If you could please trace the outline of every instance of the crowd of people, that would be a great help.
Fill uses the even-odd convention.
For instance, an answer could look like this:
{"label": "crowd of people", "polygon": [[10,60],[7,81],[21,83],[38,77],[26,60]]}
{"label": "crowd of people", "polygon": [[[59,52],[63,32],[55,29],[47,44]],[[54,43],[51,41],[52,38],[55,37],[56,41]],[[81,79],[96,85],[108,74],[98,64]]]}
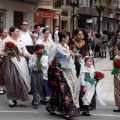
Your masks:
{"label": "crowd of people", "polygon": [[[26,101],[30,100],[29,92],[31,92],[33,97],[32,101],[32,105],[35,110],[40,106],[40,102],[46,104],[46,109],[51,115],[55,115],[56,111],[61,113],[65,119],[69,120],[73,117],[79,116],[81,110],[83,116],[90,116],[89,110],[96,110],[96,97],[102,105],[106,105],[99,97],[98,93],[100,88],[98,89],[99,85],[99,81],[95,76],[95,68],[94,57],[106,57],[107,47],[110,47],[109,51],[110,55],[110,59],[114,59],[116,53],[117,55],[116,59],[120,59],[119,40],[119,36],[120,32],[118,29],[116,33],[117,37],[112,36],[109,42],[108,39],[108,33],[104,30],[102,36],[90,30],[87,32],[83,28],[78,28],[74,30],[74,36],[71,40],[68,31],[59,31],[59,25],[54,28],[53,36],[49,27],[50,26],[42,27],[37,23],[34,27],[34,31],[30,32],[28,28],[29,25],[27,21],[23,20],[20,25],[20,29],[14,26],[10,27],[9,31],[5,28],[0,28],[0,95],[6,93],[9,103],[9,107],[15,107],[18,100]],[[115,91],[115,97],[117,109],[114,110],[114,112],[120,111],[120,106],[119,93]],[[115,89],[120,92],[120,84],[115,84]],[[115,75],[115,82],[119,83],[119,77]],[[113,52],[115,48],[116,52]]]}

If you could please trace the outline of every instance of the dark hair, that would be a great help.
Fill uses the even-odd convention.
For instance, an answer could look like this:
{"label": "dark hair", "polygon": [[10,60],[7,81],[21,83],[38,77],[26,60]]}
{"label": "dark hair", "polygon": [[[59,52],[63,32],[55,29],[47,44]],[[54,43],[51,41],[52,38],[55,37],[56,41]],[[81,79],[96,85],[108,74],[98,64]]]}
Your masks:
{"label": "dark hair", "polygon": [[119,28],[116,32],[116,36],[120,31],[120,30]]}
{"label": "dark hair", "polygon": [[40,26],[41,28],[40,24],[35,24],[34,27],[34,29],[36,29]]}
{"label": "dark hair", "polygon": [[42,33],[44,34],[48,29],[47,28],[43,28]]}
{"label": "dark hair", "polygon": [[44,49],[44,46],[42,45],[36,44],[34,47],[34,52],[40,50],[40,49]]}
{"label": "dark hair", "polygon": [[65,31],[59,31],[58,34],[59,40],[59,44],[62,40],[63,37],[64,39],[67,35]]}
{"label": "dark hair", "polygon": [[96,39],[97,38],[100,38],[100,34],[96,33],[98,34],[95,34]]}
{"label": "dark hair", "polygon": [[57,28],[60,30],[60,27],[59,26],[55,26],[54,29]]}
{"label": "dark hair", "polygon": [[11,37],[11,32],[13,32],[17,29],[19,28],[15,26],[12,26],[11,28],[10,26],[9,33]]}
{"label": "dark hair", "polygon": [[105,30],[104,29],[103,34],[107,34],[106,35],[109,33]]}
{"label": "dark hair", "polygon": [[0,27],[0,37],[1,35],[6,28],[2,27],[1,29]]}
{"label": "dark hair", "polygon": [[78,36],[76,35],[80,32],[78,31],[82,31],[84,36],[84,40],[87,40],[88,38],[88,34],[85,29],[81,28],[78,28],[74,30],[74,36]]}
{"label": "dark hair", "polygon": [[23,22],[27,22],[28,24],[28,21],[26,20],[22,20],[20,24],[21,25],[23,25]]}
{"label": "dark hair", "polygon": [[93,60],[92,57],[88,56],[84,58],[84,62],[87,62],[89,58],[90,59]]}

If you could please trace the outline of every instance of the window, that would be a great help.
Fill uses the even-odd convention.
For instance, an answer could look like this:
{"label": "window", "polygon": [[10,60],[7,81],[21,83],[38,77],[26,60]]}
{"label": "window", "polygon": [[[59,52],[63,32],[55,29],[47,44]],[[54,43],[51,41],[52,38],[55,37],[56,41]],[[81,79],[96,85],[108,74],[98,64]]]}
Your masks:
{"label": "window", "polygon": [[83,0],[79,0],[79,7],[82,6],[83,6]]}
{"label": "window", "polygon": [[3,27],[7,26],[4,24],[6,23],[5,16],[5,10],[0,9],[0,28]]}

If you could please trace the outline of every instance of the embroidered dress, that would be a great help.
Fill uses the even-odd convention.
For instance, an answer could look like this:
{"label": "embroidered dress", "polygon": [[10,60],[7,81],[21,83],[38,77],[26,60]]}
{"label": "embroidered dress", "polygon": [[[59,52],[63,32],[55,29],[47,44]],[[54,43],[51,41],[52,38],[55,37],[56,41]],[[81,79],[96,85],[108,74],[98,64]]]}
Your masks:
{"label": "embroidered dress", "polygon": [[[76,103],[77,105],[78,99],[77,93],[76,86],[77,85],[76,80],[75,80],[71,70],[68,67],[68,69],[64,71],[60,69],[50,66],[49,68],[48,71],[48,81],[50,86],[52,90],[51,98],[50,99],[47,105],[47,108],[51,110],[60,112],[63,116],[76,116],[77,114]],[[57,43],[59,44],[53,45],[50,48],[50,52],[48,60],[49,60],[49,64],[51,65],[52,59],[53,61],[54,56],[59,55],[57,56],[60,61],[64,66],[68,66],[70,67],[67,61],[67,59],[69,56],[70,55],[68,46],[65,43],[64,48],[61,44]]]}
{"label": "embroidered dress", "polygon": [[[120,108],[120,71],[119,73],[114,75],[114,94],[116,107]],[[116,59],[120,59],[120,56],[117,55],[115,58]]]}
{"label": "embroidered dress", "polygon": [[85,66],[84,66],[82,71],[81,74],[80,78],[81,84],[82,86],[86,86],[87,91],[85,93],[83,92],[80,93],[80,109],[83,110],[85,105],[89,105],[89,109],[91,110],[92,109],[96,109],[95,93],[95,91],[96,83],[94,79],[95,73],[94,67],[92,65],[91,68],[89,68]]}
{"label": "embroidered dress", "polygon": [[17,46],[16,53],[18,55],[19,59],[19,62],[18,60],[15,56],[11,57],[9,56],[5,57],[5,59],[3,63],[3,72],[6,88],[7,98],[13,100],[29,100],[29,97],[28,92],[30,89],[30,80],[28,68],[26,61],[23,55],[25,55],[25,57],[28,53],[25,47],[22,43],[20,39],[19,38],[16,42],[14,41],[9,37],[7,37],[4,41],[3,47],[2,45],[1,47],[1,51],[4,51],[5,45],[5,43],[9,41],[14,43]]}

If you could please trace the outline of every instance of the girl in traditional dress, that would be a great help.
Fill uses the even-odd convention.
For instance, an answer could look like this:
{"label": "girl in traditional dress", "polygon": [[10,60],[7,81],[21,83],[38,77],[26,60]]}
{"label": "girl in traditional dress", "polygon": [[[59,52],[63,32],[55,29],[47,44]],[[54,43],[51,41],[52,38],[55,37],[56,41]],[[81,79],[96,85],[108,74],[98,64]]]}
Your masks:
{"label": "girl in traditional dress", "polygon": [[[120,73],[119,75],[120,72],[116,74],[114,74],[114,89],[115,103],[117,108],[112,111],[116,112],[120,112]],[[115,47],[114,51],[116,55],[115,60],[118,59],[119,60],[118,65],[120,64],[120,44],[119,44]],[[120,69],[120,68],[119,67],[119,69]]]}
{"label": "girl in traditional dress", "polygon": [[89,111],[89,106],[94,95],[95,91],[95,85],[96,83],[94,78],[95,76],[95,71],[93,65],[93,61],[91,57],[87,56],[84,58],[84,65],[81,71],[81,74],[80,79],[83,90],[84,94],[85,93],[82,98],[83,104],[83,111],[82,115],[89,116],[90,116]]}
{"label": "girl in traditional dress", "polygon": [[[16,27],[11,27],[9,30],[10,36],[8,37],[4,40],[4,44],[1,47],[0,54],[1,56],[5,56],[5,59],[3,63],[3,72],[6,88],[7,97],[9,100],[9,106],[14,108],[17,103],[16,99],[17,100],[19,100],[28,101],[29,99],[28,91],[30,90],[30,78],[27,64],[25,59],[24,56],[29,57],[31,56],[26,49],[26,48],[19,38],[19,29]],[[10,46],[8,47],[12,47],[12,52],[6,48],[6,45],[9,43]]]}
{"label": "girl in traditional dress", "polygon": [[[1,96],[4,92],[4,88],[5,88],[4,84],[3,73],[2,67],[3,57],[0,57],[0,94]],[[0,31],[0,46],[1,46],[3,41],[7,36],[8,32],[5,28],[1,28]]]}
{"label": "girl in traditional dress", "polygon": [[42,40],[43,39],[42,43],[41,41],[37,41],[37,44],[41,44],[44,45],[45,49],[47,53],[45,55],[44,54],[42,58],[43,60],[43,64],[46,64],[46,68],[44,68],[42,69],[43,73],[43,81],[44,79],[43,84],[43,88],[41,98],[42,96],[41,103],[42,103],[46,104],[48,101],[46,97],[50,97],[51,93],[51,91],[48,85],[48,73],[47,75],[48,71],[48,65],[49,67],[48,62],[49,49],[50,47],[53,43],[49,38],[49,30],[46,28],[45,27],[42,31],[43,36]]}
{"label": "girl in traditional dress", "polygon": [[[66,119],[71,119],[69,118],[77,115],[77,113],[76,104],[78,103],[78,99],[77,92],[76,88],[77,82],[73,75],[72,70],[68,62],[68,59],[70,55],[70,53],[68,45],[65,43],[68,43],[68,37],[66,33],[62,31],[58,32],[59,39],[59,43],[55,44],[52,44],[50,48],[48,60],[49,62],[48,77],[49,84],[52,90],[51,98],[50,99],[47,105],[46,110],[51,114],[55,114],[54,111],[57,111],[61,113]],[[56,58],[57,56],[57,60],[61,63],[58,65],[58,63],[56,60]]]}

